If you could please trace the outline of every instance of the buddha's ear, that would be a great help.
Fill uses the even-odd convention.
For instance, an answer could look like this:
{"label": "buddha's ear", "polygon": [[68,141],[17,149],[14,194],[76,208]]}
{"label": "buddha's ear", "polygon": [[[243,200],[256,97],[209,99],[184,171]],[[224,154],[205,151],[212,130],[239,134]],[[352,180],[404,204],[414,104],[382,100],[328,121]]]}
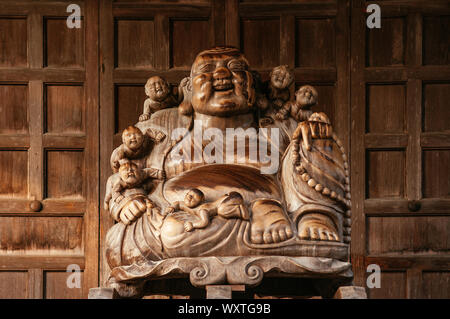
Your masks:
{"label": "buddha's ear", "polygon": [[182,80],[180,84],[180,88],[183,94],[183,100],[180,104],[178,108],[179,113],[183,115],[191,115],[193,112],[193,108],[191,103],[192,91],[191,77],[187,77]]}

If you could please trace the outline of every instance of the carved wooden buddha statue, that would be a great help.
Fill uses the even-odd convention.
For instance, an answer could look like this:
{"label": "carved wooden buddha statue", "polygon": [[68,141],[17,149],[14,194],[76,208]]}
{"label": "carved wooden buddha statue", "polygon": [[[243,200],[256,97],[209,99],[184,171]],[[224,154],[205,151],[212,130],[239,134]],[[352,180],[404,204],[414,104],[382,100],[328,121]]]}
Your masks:
{"label": "carved wooden buddha statue", "polygon": [[[146,197],[129,191],[110,200],[109,207],[118,222],[109,230],[106,240],[106,257],[112,271],[108,283],[123,296],[138,296],[145,280],[166,276],[172,272],[189,274],[194,285],[212,284],[225,282],[255,285],[261,281],[263,274],[275,268],[293,276],[309,272],[318,274],[325,273],[352,277],[348,261],[348,222],[350,212],[348,166],[342,145],[333,132],[328,118],[322,113],[315,113],[306,121],[298,123],[293,119],[268,118],[255,102],[255,96],[270,93],[255,91],[254,79],[247,60],[239,50],[229,47],[218,47],[199,53],[192,66],[190,77],[183,80],[179,90],[183,92],[183,101],[179,107],[161,109],[152,114],[151,118],[134,124],[143,132],[159,129],[167,138],[151,147],[143,157],[130,159],[144,169],[156,169],[164,172],[165,180],[154,179]],[[191,205],[195,198],[191,193],[194,188],[203,197]],[[185,225],[197,225],[202,215],[201,227],[187,229]],[[256,274],[249,273],[249,264],[256,268]],[[122,213],[131,224],[121,223]],[[212,263],[223,265],[211,271]],[[229,267],[236,267],[232,274],[228,271]],[[146,203],[147,199],[152,203],[150,208]],[[194,211],[197,206],[205,208]]]}

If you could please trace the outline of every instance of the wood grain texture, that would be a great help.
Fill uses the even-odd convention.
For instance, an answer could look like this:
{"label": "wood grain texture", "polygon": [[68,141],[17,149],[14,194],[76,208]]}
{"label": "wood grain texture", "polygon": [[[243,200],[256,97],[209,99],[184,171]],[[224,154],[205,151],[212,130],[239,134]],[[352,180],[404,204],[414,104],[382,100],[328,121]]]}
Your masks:
{"label": "wood grain texture", "polygon": [[23,67],[27,66],[27,41],[28,37],[27,30],[27,20],[23,17],[10,17],[6,18],[0,18],[0,30],[2,30],[0,37],[0,43],[2,43],[2,49],[0,52],[0,67],[6,67],[10,66],[17,67]]}
{"label": "wood grain texture", "polygon": [[28,194],[28,155],[26,150],[0,150],[0,177],[2,181],[0,184],[0,197],[13,199],[18,198],[26,198]]}
{"label": "wood grain texture", "polygon": [[1,217],[1,222],[0,249],[2,253],[25,253],[42,252],[50,255],[59,252],[59,254],[80,254],[83,250],[83,218],[77,217],[61,217],[57,218],[49,217],[32,217],[28,218],[16,217]]}
{"label": "wood grain texture", "polygon": [[[85,44],[83,28],[78,28],[68,29],[66,23],[66,19],[47,18],[44,22],[45,46],[45,66],[52,67],[83,67],[85,62],[84,49]],[[81,23],[86,23],[82,18]]]}
{"label": "wood grain texture", "polygon": [[[45,285],[44,298],[47,299],[79,299],[83,298],[83,292],[81,288],[76,287],[71,288],[67,285],[67,281],[69,276],[74,274],[74,272],[58,271],[46,271],[44,274]],[[84,273],[79,271],[80,278],[80,282],[82,285],[83,281]]]}
{"label": "wood grain texture", "polygon": [[156,44],[155,40],[155,28],[154,21],[150,19],[145,20],[143,19],[128,20],[122,19],[115,20],[115,35],[116,33],[115,53],[116,59],[115,66],[121,68],[137,68],[142,67],[149,68],[153,68],[155,64],[154,48]]}
{"label": "wood grain texture", "polygon": [[280,23],[279,18],[267,18],[263,19],[242,19],[240,27],[241,37],[241,49],[247,58],[251,63],[253,68],[257,69],[266,67],[270,68],[280,64]]}
{"label": "wood grain texture", "polygon": [[430,217],[370,217],[368,220],[368,254],[413,254],[417,253],[440,254],[448,254],[450,237],[447,230],[450,225],[450,217],[446,216],[434,216]]}
{"label": "wood grain texture", "polygon": [[0,99],[2,102],[0,108],[2,115],[0,119],[0,134],[24,134],[28,133],[28,88],[26,84],[18,84],[12,85],[4,84],[0,86]]}
{"label": "wood grain texture", "polygon": [[45,91],[45,109],[46,127],[45,132],[58,133],[75,133],[84,132],[84,119],[85,111],[83,99],[84,99],[84,90],[83,86],[65,85],[46,85],[44,89]]}
{"label": "wood grain texture", "polygon": [[0,298],[5,299],[26,299],[28,296],[27,291],[28,287],[28,276],[26,271],[0,271]]}
{"label": "wood grain texture", "polygon": [[296,19],[296,67],[317,67],[315,68],[331,67],[336,65],[336,36],[335,32],[336,28],[335,23],[335,19],[331,18],[317,18],[313,19]]}

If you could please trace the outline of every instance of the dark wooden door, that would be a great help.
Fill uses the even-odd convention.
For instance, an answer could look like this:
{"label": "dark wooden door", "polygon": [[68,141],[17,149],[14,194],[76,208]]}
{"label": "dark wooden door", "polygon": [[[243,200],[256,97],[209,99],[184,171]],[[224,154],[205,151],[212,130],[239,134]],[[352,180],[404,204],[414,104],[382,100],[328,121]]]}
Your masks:
{"label": "dark wooden door", "polygon": [[[75,2],[19,2],[8,1],[0,3],[0,181],[0,298],[79,298],[87,296],[88,287],[97,286],[98,278],[98,91],[97,51],[98,9],[94,1],[74,1],[81,7],[81,28],[69,29],[66,24],[68,4]],[[81,286],[77,285],[76,278],[67,286],[69,264],[73,270],[80,270]]]}
{"label": "dark wooden door", "polygon": [[366,268],[370,263],[381,266],[381,288],[367,289],[370,298],[449,298],[450,288],[450,131],[450,112],[448,106],[450,95],[450,39],[448,31],[450,26],[450,3],[446,1],[381,1],[381,29],[370,29],[366,27],[365,1],[352,1],[351,102],[351,171],[353,216],[352,239],[352,259],[358,285],[366,286]]}

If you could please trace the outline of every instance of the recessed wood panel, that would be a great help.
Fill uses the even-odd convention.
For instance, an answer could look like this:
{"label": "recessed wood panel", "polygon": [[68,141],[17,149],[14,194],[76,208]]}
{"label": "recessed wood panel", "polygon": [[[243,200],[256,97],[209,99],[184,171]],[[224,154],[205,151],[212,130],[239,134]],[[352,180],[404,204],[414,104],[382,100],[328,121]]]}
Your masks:
{"label": "recessed wood panel", "polygon": [[366,193],[368,198],[400,198],[404,197],[405,181],[405,152],[402,150],[375,150],[367,152],[367,157],[366,168],[367,172],[366,177]]}
{"label": "recessed wood panel", "polygon": [[450,113],[449,109],[450,93],[450,83],[428,83],[423,86],[423,131],[437,131],[450,130]]}
{"label": "recessed wood panel", "polygon": [[52,67],[84,67],[84,29],[83,25],[84,21],[81,21],[83,27],[79,28],[67,28],[66,19],[52,18],[47,18],[44,23],[44,29],[45,66]]}
{"label": "recessed wood panel", "polygon": [[331,18],[325,18],[321,19],[296,19],[296,67],[315,67],[319,68],[324,67],[331,67],[335,65],[335,20]]}
{"label": "recessed wood panel", "polygon": [[28,129],[28,121],[27,117],[28,111],[28,89],[27,85],[13,85],[5,84],[0,86],[0,102],[0,134],[20,134],[27,133]]}
{"label": "recessed wood panel", "polygon": [[0,18],[0,41],[1,45],[0,56],[0,67],[25,67],[27,64],[27,22],[26,18],[8,18]]}
{"label": "recessed wood panel", "polygon": [[14,252],[19,253],[29,253],[38,254],[44,251],[47,253],[51,252],[57,254],[66,253],[71,254],[83,252],[82,239],[83,217],[32,217],[28,218],[18,217],[0,217],[0,251],[3,253],[10,253]]}
{"label": "recessed wood panel", "polygon": [[426,65],[446,65],[450,64],[450,38],[449,34],[450,26],[450,16],[430,16],[423,18],[423,63]]}
{"label": "recessed wood panel", "polygon": [[116,35],[116,67],[125,68],[134,68],[141,67],[152,68],[154,67],[155,45],[155,39],[154,20],[148,20],[139,19],[131,20],[121,20],[123,19],[115,21]]}
{"label": "recessed wood panel", "polygon": [[70,199],[83,198],[84,192],[83,194],[84,168],[84,152],[79,150],[72,150],[68,151],[62,150],[48,150],[46,153],[46,193],[47,197],[52,198],[63,198]]}
{"label": "recessed wood panel", "polygon": [[[381,299],[388,298],[401,299],[406,298],[406,272],[388,272],[382,270],[380,276],[381,285],[380,288],[371,288],[367,289],[368,293],[368,297],[371,299]],[[370,271],[367,275],[371,275]]]}
{"label": "recessed wood panel", "polygon": [[28,275],[26,271],[0,271],[0,299],[26,299],[27,295]]}
{"label": "recessed wood panel", "polygon": [[366,131],[372,133],[400,133],[405,131],[406,89],[404,85],[400,84],[396,85],[369,85],[367,88],[367,98],[366,121]]}
{"label": "recessed wood panel", "polygon": [[430,299],[450,299],[450,271],[436,272],[432,272],[424,271],[422,277],[422,289],[423,298]]}
{"label": "recessed wood panel", "polygon": [[278,18],[268,19],[243,19],[241,22],[241,48],[253,69],[264,68],[272,68],[280,64],[280,22]]}
{"label": "recessed wood panel", "polygon": [[367,56],[367,66],[393,66],[405,64],[406,34],[406,21],[404,17],[397,17],[393,18],[381,18],[381,28],[366,28],[367,36]]}
{"label": "recessed wood panel", "polygon": [[423,150],[423,197],[434,198],[438,198],[442,197],[446,198],[450,198],[450,149],[445,149],[441,150]]}
{"label": "recessed wood panel", "polygon": [[52,133],[78,133],[84,131],[84,123],[83,119],[84,115],[84,91],[83,86],[61,85],[48,85],[45,87],[46,91],[46,131]]}
{"label": "recessed wood panel", "polygon": [[[318,94],[318,104],[310,109],[314,112],[324,112],[330,119],[333,126],[335,124],[334,120],[335,116],[335,105],[336,101],[335,92],[335,86],[330,84],[331,85],[325,85],[321,84],[319,85],[312,83],[296,83],[295,88],[296,92],[302,85],[311,85],[317,90]],[[295,99],[295,95],[292,99],[293,100]]]}
{"label": "recessed wood panel", "polygon": [[27,151],[19,150],[0,150],[0,180],[2,181],[0,184],[0,197],[17,198],[26,198],[28,193],[28,157]]}
{"label": "recessed wood panel", "polygon": [[115,131],[117,133],[122,133],[123,130],[130,125],[133,125],[138,122],[139,116],[143,111],[143,106],[144,102],[147,97],[145,94],[144,85],[121,86],[116,86],[115,90],[116,98],[116,112],[115,116],[116,120]]}
{"label": "recessed wood panel", "polygon": [[171,41],[170,45],[171,57],[171,67],[181,67],[190,68],[197,54],[202,51],[211,47],[209,32],[213,32],[207,19],[199,20],[171,20],[170,27]]}
{"label": "recessed wood panel", "polygon": [[[45,289],[44,294],[45,299],[82,299],[82,289],[72,285],[75,285],[75,281],[71,281],[72,278],[68,277],[76,273],[75,272],[55,271],[46,271],[44,274]],[[80,275],[80,287],[82,287],[83,273],[82,271],[75,274]],[[69,279],[69,284],[74,288],[70,288],[67,283],[68,279]]]}
{"label": "recessed wood panel", "polygon": [[450,229],[450,217],[446,216],[445,217],[432,216],[428,217],[369,217],[367,221],[368,225],[368,237],[367,245],[369,254],[384,254],[430,253],[439,253],[448,254],[450,245],[450,232],[447,231]]}

